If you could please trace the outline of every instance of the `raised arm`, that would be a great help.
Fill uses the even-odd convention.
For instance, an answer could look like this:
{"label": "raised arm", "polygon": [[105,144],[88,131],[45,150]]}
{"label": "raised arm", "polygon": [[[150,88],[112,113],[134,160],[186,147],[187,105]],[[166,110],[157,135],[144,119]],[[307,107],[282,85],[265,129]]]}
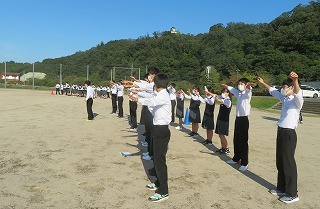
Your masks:
{"label": "raised arm", "polygon": [[263,78],[259,77],[257,79],[260,84],[261,84],[269,91],[271,87],[267,84],[264,82]]}
{"label": "raised arm", "polygon": [[289,77],[293,80],[294,84],[294,88],[293,92],[296,94],[300,91],[300,87],[298,81],[298,77],[297,73],[296,73],[292,71],[289,75]]}

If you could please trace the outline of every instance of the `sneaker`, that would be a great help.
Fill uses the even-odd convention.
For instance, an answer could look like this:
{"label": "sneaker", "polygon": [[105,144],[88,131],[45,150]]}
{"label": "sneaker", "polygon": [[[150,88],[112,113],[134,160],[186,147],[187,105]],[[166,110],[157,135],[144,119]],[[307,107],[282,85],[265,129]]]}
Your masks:
{"label": "sneaker", "polygon": [[183,129],[179,126],[175,127],[176,130],[181,130]]}
{"label": "sneaker", "polygon": [[278,190],[269,190],[269,194],[270,193],[273,195],[282,196],[286,195],[286,193]]}
{"label": "sneaker", "polygon": [[236,162],[231,159],[232,160],[228,160],[227,163],[233,165],[238,163]]}
{"label": "sneaker", "polygon": [[230,152],[229,148],[222,148],[218,151],[220,151],[220,153],[224,154],[228,154],[226,155],[230,154]]}
{"label": "sneaker", "polygon": [[189,132],[189,136],[193,136],[197,133],[194,132],[191,132],[190,134]]}
{"label": "sneaker", "polygon": [[144,147],[147,147],[148,146],[148,142],[145,142],[141,141],[141,145]]}
{"label": "sneaker", "polygon": [[146,155],[141,158],[144,160],[152,160],[154,158],[148,155]]}
{"label": "sneaker", "polygon": [[211,141],[207,139],[203,142],[203,144],[212,145],[212,141]]}
{"label": "sneaker", "polygon": [[285,196],[281,197],[279,200],[283,202],[289,204],[287,203],[291,203],[299,201],[298,193],[295,197]]}
{"label": "sneaker", "polygon": [[165,200],[169,198],[169,194],[159,195],[161,194],[155,193],[154,195],[148,198],[149,201],[154,202],[160,202]]}
{"label": "sneaker", "polygon": [[147,189],[152,190],[153,190],[153,191],[158,189],[158,187],[153,183],[148,184],[146,185]]}
{"label": "sneaker", "polygon": [[241,165],[239,169],[239,171],[243,172],[247,170],[248,169],[248,165],[244,166],[245,165]]}

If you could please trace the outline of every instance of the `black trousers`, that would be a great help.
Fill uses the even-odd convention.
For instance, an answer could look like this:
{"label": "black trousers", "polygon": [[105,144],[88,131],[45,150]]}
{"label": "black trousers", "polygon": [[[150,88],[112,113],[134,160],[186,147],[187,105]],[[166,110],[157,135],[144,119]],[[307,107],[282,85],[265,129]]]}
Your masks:
{"label": "black trousers", "polygon": [[137,107],[137,103],[135,102],[129,101],[130,118],[130,120],[132,128],[137,128],[137,112],[136,114]]}
{"label": "black trousers", "polygon": [[248,135],[249,125],[249,121],[247,116],[242,116],[244,117],[236,117],[235,123],[234,134],[234,154],[233,161],[238,162],[240,159],[241,161],[241,165],[242,165],[246,166],[248,163],[248,149],[249,151],[248,142]]}
{"label": "black trousers", "polygon": [[56,88],[56,95],[59,94],[60,94],[60,92],[59,88]]}
{"label": "black trousers", "polygon": [[172,121],[170,122],[175,122],[175,114],[176,100],[171,100],[172,112]]}
{"label": "black trousers", "polygon": [[111,96],[112,102],[112,113],[116,113],[117,109],[117,94],[112,94],[112,98]]}
{"label": "black trousers", "polygon": [[145,128],[145,141],[148,142],[148,148],[149,156],[153,156],[153,136],[152,132],[153,128],[153,116],[149,110],[148,110],[144,112]]}
{"label": "black trousers", "polygon": [[91,98],[89,98],[86,103],[87,108],[88,120],[92,120],[94,117],[92,109],[93,101],[93,99]]}
{"label": "black trousers", "polygon": [[119,112],[118,115],[119,117],[123,117],[123,98],[124,97],[121,96],[117,97],[118,101],[118,108]]}
{"label": "black trousers", "polygon": [[290,196],[293,197],[297,195],[297,168],[294,156],[297,142],[297,137],[296,133],[294,129],[284,129],[279,127],[277,132],[276,153],[276,164],[278,172],[277,185],[278,190],[286,193]]}
{"label": "black trousers", "polygon": [[153,140],[154,156],[153,158],[156,175],[157,181],[156,179],[155,184],[158,188],[156,192],[157,193],[162,195],[167,194],[168,194],[168,176],[166,160],[166,156],[168,148],[168,144],[170,140],[170,136],[171,134],[168,125],[159,126],[161,125],[155,125],[153,128]]}

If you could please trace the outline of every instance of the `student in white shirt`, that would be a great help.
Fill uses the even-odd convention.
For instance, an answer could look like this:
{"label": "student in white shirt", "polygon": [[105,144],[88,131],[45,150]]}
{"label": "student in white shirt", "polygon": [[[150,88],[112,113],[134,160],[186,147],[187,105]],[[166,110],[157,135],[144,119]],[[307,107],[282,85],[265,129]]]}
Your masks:
{"label": "student in white shirt", "polygon": [[188,95],[183,92],[185,97],[185,98],[190,99],[189,111],[190,109],[189,116],[190,121],[192,124],[192,130],[190,134],[189,132],[189,136],[198,136],[199,123],[201,123],[200,106],[201,103],[200,98],[199,88],[196,86],[194,86],[191,94],[190,89],[188,89]]}
{"label": "student in white shirt", "polygon": [[179,88],[176,95],[177,98],[176,99],[177,103],[176,108],[176,117],[177,117],[179,121],[179,125],[176,127],[174,127],[178,130],[182,130],[183,125],[182,127],[182,125],[184,116],[184,97],[183,90],[180,88]]}
{"label": "student in white shirt", "polygon": [[56,87],[56,95],[59,94],[60,94],[60,84],[56,84],[55,89]]}
{"label": "student in white shirt", "polygon": [[171,103],[172,107],[172,121],[170,122],[175,122],[175,115],[176,99],[176,94],[175,85],[176,87],[175,83],[171,83],[168,88],[168,90],[170,94]]}
{"label": "student in white shirt", "polygon": [[170,123],[172,118],[171,105],[171,101],[170,96],[167,90],[168,80],[167,75],[163,74],[157,74],[154,80],[154,84],[157,92],[156,96],[149,98],[137,98],[131,97],[132,100],[138,102],[139,104],[146,105],[149,107],[153,116],[153,127],[152,134],[153,140],[154,164],[156,176],[157,180],[153,183],[147,185],[147,188],[151,190],[156,190],[156,193],[152,196],[148,199],[153,202],[159,202],[168,199],[169,195],[168,188],[168,176],[166,160],[166,156],[168,148],[168,144],[170,140],[170,131],[168,126]]}
{"label": "student in white shirt", "polygon": [[122,85],[122,81],[121,79],[118,83],[117,88],[117,93],[118,109],[118,116],[119,118],[123,118],[123,102],[124,86]]}
{"label": "student in white shirt", "polygon": [[206,93],[205,98],[200,97],[200,100],[201,102],[206,104],[203,117],[202,124],[202,128],[206,129],[207,137],[207,138],[203,143],[205,144],[212,145],[213,132],[214,128],[214,117],[215,99],[216,95],[212,93],[214,92],[214,91],[212,87],[208,87],[207,89],[206,86],[204,92]]}
{"label": "student in white shirt", "polygon": [[91,83],[88,79],[86,82],[85,80],[85,86],[87,89],[86,100],[86,104],[87,108],[88,120],[86,121],[90,121],[93,120],[94,117],[92,109],[93,101],[93,99],[95,95],[94,90],[91,85]]}
{"label": "student in white shirt", "polygon": [[116,114],[117,108],[117,85],[114,80],[111,80],[110,82],[111,90],[111,94],[112,106],[112,110],[111,114]]}
{"label": "student in white shirt", "polygon": [[299,86],[297,73],[291,72],[286,80],[283,81],[282,86],[281,92],[265,83],[263,79],[259,76],[258,81],[268,90],[271,95],[277,98],[282,102],[282,106],[280,118],[277,123],[278,128],[277,132],[276,151],[276,164],[278,172],[277,186],[277,190],[269,190],[270,193],[275,195],[282,196],[279,200],[285,203],[290,203],[299,201],[297,186],[297,171],[296,162],[294,156],[297,143],[297,137],[295,129],[297,128],[299,119],[299,115],[304,102],[303,99],[302,92]]}
{"label": "student in white shirt", "polygon": [[238,89],[228,86],[224,84],[221,84],[222,87],[226,88],[237,98],[236,109],[236,116],[234,132],[234,157],[226,162],[229,164],[235,164],[241,160],[241,165],[239,170],[243,172],[247,170],[248,166],[248,155],[249,149],[248,142],[249,134],[248,136],[249,126],[249,121],[248,117],[250,113],[251,105],[252,89],[251,85],[255,85],[249,82],[248,78],[241,78],[238,82]]}

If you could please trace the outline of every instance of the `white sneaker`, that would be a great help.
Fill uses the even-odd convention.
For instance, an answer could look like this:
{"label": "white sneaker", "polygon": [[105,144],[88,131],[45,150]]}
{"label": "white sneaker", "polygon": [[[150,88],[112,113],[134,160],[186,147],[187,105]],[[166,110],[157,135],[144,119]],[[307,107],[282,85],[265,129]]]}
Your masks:
{"label": "white sneaker", "polygon": [[269,190],[269,194],[270,193],[273,195],[282,196],[286,195],[286,193],[278,190]]}
{"label": "white sneaker", "polygon": [[144,154],[143,152],[143,156],[149,155],[149,152],[145,152]]}
{"label": "white sneaker", "polygon": [[146,142],[141,142],[141,144],[143,147],[147,147],[148,145],[148,143]]}
{"label": "white sneaker", "polygon": [[279,199],[281,201],[285,203],[291,203],[299,201],[299,199],[298,194],[294,197],[284,196]]}
{"label": "white sneaker", "polygon": [[179,126],[175,127],[176,130],[181,130],[183,129]]}
{"label": "white sneaker", "polygon": [[231,159],[232,160],[228,160],[227,163],[233,165],[237,163],[238,162],[236,162]]}
{"label": "white sneaker", "polygon": [[239,171],[243,172],[247,170],[248,169],[248,165],[244,166],[245,165],[241,165],[239,169]]}
{"label": "white sneaker", "polygon": [[154,158],[148,155],[146,155],[142,157],[142,159],[147,160],[152,160]]}

